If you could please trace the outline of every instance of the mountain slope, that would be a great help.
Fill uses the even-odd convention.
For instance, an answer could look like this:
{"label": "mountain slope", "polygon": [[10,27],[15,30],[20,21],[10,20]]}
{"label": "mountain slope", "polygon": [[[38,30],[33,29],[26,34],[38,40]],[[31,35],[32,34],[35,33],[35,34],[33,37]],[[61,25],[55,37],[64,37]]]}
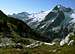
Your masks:
{"label": "mountain slope", "polygon": [[45,37],[40,35],[40,33],[32,29],[24,22],[23,21],[16,18],[11,17],[7,16],[1,11],[0,12],[0,32],[2,37],[12,38],[13,39],[13,38],[17,40],[13,40],[15,41],[16,41],[21,38],[25,38],[34,39],[36,40],[49,42],[50,40]]}
{"label": "mountain slope", "polygon": [[[10,44],[10,45],[14,45],[18,43],[22,43],[22,44],[29,44],[30,42],[26,38],[30,38],[31,39],[32,38],[32,39],[36,39],[35,37],[38,37],[38,35],[27,24],[20,20],[18,19],[6,16],[2,11],[0,11],[0,47],[2,47],[3,46],[2,44],[4,44],[5,47],[5,46]],[[38,39],[38,38],[37,39]]]}

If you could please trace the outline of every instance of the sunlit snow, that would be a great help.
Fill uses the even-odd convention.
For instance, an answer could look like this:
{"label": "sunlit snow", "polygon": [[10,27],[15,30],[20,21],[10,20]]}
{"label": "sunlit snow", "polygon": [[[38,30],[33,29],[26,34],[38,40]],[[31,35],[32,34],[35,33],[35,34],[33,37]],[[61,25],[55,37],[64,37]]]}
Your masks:
{"label": "sunlit snow", "polygon": [[70,17],[74,19],[72,20],[71,21],[71,22],[75,22],[75,13],[72,13]]}
{"label": "sunlit snow", "polygon": [[48,10],[48,11],[38,13],[34,13],[28,17],[30,18],[28,19],[35,18],[31,21],[33,22],[37,22],[36,21],[40,22],[40,21],[44,20],[45,16],[52,10]]}

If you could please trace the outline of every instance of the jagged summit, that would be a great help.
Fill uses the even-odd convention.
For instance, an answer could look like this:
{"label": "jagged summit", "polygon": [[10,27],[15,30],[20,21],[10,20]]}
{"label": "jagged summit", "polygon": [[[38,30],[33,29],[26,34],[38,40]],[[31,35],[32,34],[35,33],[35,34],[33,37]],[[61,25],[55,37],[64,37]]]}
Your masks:
{"label": "jagged summit", "polygon": [[60,10],[66,12],[72,12],[72,9],[68,7],[66,7],[62,5],[59,4],[55,6],[53,10]]}
{"label": "jagged summit", "polygon": [[57,10],[61,8],[65,8],[65,7],[59,4],[60,5],[56,5],[53,10]]}
{"label": "jagged summit", "polygon": [[60,4],[56,5],[58,8],[63,7],[61,6],[63,5]]}

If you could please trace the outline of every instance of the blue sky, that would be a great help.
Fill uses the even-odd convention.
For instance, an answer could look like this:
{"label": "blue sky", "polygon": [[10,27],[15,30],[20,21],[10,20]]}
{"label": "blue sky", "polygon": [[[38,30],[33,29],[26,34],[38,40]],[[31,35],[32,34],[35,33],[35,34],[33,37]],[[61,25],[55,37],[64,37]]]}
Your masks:
{"label": "blue sky", "polygon": [[43,10],[44,11],[46,11],[53,8],[55,5],[60,4],[67,7],[71,7],[71,8],[75,9],[75,0],[0,0],[0,11],[1,9],[4,13],[9,14],[15,13],[26,12],[32,13],[37,12],[39,12]]}

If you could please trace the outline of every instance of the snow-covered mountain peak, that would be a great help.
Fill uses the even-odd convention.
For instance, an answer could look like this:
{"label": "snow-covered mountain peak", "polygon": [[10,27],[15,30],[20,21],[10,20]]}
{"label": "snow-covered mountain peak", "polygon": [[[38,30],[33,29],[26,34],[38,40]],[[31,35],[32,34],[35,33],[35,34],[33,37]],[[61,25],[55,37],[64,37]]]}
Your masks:
{"label": "snow-covered mountain peak", "polygon": [[66,12],[73,12],[71,8],[69,7],[63,7],[65,6],[58,4],[60,5],[56,5],[53,10],[57,12],[58,10]]}

